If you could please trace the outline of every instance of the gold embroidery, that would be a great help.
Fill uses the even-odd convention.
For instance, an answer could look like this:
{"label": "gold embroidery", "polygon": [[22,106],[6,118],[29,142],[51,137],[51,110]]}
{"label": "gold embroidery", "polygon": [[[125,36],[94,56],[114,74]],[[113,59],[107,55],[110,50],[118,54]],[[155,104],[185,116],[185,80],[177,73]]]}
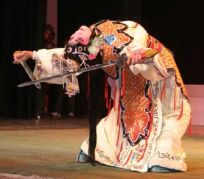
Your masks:
{"label": "gold embroidery", "polygon": [[[106,62],[112,60],[116,60],[118,57],[120,51],[121,50],[127,45],[131,42],[132,38],[127,34],[124,31],[127,27],[128,26],[118,21],[108,21],[110,20],[103,22],[95,26],[96,30],[103,34],[104,38],[104,39],[109,36],[111,36],[115,39],[110,42],[112,43],[104,43],[102,47],[102,50],[103,62]],[[116,75],[115,67],[109,67],[105,69],[103,70],[115,79]],[[118,49],[119,51],[114,51]]]}
{"label": "gold embroidery", "polygon": [[125,87],[126,89],[124,97],[122,99],[122,104],[124,105],[125,109],[123,120],[125,131],[125,133],[133,145],[137,142],[141,134],[144,137],[148,137],[146,133],[145,134],[145,129],[147,129],[149,121],[151,120],[149,115],[147,111],[145,110],[149,109],[149,102],[148,98],[145,97],[145,93],[144,88],[145,90],[146,81],[142,75],[140,74],[135,76],[129,69],[130,68],[125,68],[126,77],[125,82]]}

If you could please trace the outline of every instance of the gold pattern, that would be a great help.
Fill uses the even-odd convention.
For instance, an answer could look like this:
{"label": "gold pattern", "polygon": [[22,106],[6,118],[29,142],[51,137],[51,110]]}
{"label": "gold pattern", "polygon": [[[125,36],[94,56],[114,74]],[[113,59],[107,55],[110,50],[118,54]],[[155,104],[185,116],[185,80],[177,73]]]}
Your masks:
{"label": "gold pattern", "polygon": [[145,110],[149,108],[149,100],[145,97],[145,93],[144,91],[146,83],[146,81],[143,76],[139,74],[135,76],[129,69],[130,68],[125,68],[125,89],[126,89],[124,97],[122,99],[122,104],[124,105],[125,109],[123,120],[125,131],[130,141],[133,143],[137,142],[138,139],[140,135],[145,136],[144,132],[148,125],[148,123],[151,119],[150,120],[149,115]]}
{"label": "gold pattern", "polygon": [[[124,31],[127,27],[128,26],[120,22],[115,21],[108,21],[110,20],[103,22],[98,25],[95,26],[96,30],[103,34],[104,37],[111,35],[115,37],[115,40],[110,44],[104,43],[102,47],[102,50],[103,62],[106,62],[112,60],[116,60],[118,57],[118,53],[114,52],[114,48],[119,49],[124,47],[122,46],[129,44],[133,38],[128,35],[129,34],[124,33]],[[105,72],[111,76],[111,77],[116,78],[116,72],[115,67],[109,67],[103,70],[105,71]]]}

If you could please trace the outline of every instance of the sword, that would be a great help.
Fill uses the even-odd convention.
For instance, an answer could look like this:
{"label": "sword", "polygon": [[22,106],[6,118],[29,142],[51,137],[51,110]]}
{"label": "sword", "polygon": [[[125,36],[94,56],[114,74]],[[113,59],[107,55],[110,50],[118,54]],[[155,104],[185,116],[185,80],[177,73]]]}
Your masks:
{"label": "sword", "polygon": [[121,68],[124,66],[127,59],[127,58],[126,54],[122,54],[117,60],[118,61],[114,61],[110,60],[109,62],[101,64],[94,65],[89,67],[86,67],[76,71],[71,72],[69,71],[65,71],[61,74],[56,75],[40,79],[36,80],[34,80],[27,82],[19,84],[18,87],[23,87],[33,85],[40,84],[41,82],[45,82],[49,80],[55,79],[63,77],[65,77],[73,75],[78,76],[82,74],[82,73],[89,72],[95,70],[104,68],[116,65],[117,66]]}
{"label": "sword", "polygon": [[[31,80],[34,81],[35,81],[35,78],[31,70],[27,64],[26,61],[23,61],[19,62],[22,66]],[[39,89],[41,89],[41,84],[37,82],[33,84]],[[13,62],[15,63],[13,64],[19,64],[17,63]]]}

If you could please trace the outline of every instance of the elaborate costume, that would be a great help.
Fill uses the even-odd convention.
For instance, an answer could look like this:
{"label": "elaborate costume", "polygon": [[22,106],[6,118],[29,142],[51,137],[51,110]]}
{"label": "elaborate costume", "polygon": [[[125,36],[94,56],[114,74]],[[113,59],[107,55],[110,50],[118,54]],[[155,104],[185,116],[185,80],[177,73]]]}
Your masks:
{"label": "elaborate costume", "polygon": [[[116,60],[118,56],[125,53],[130,59],[129,64],[124,67],[122,73],[122,78],[120,83],[117,72],[116,67],[108,67],[103,70],[108,74],[111,87],[111,96],[114,101],[113,107],[109,113],[97,126],[97,140],[95,152],[95,160],[101,163],[112,166],[133,170],[133,171],[146,172],[153,167],[157,166],[180,171],[186,171],[185,154],[182,148],[181,139],[184,134],[189,122],[191,115],[191,110],[184,85],[172,53],[162,44],[157,40],[149,35],[141,25],[135,22],[129,21],[113,21],[108,20],[101,21],[91,26],[88,31],[85,26],[77,31],[72,35],[65,48],[66,51],[54,49],[52,51],[38,51],[33,58],[43,60],[51,59],[51,54],[55,53],[64,54],[64,58],[69,58],[81,60],[82,64],[87,64],[88,60],[93,60],[100,52],[104,62],[111,60]],[[89,154],[89,149],[88,138],[82,144],[81,148],[85,154]],[[84,33],[89,31],[91,28],[91,33]],[[133,59],[137,59],[137,64]]]}
{"label": "elaborate costume", "polygon": [[[190,108],[185,88],[178,69],[174,60],[171,52],[158,41],[152,37],[148,35],[146,31],[138,24],[134,22],[103,21],[94,25],[93,28],[98,34],[102,34],[105,42],[101,50],[104,61],[117,58],[117,55],[124,53],[129,54],[129,48],[133,51],[140,48],[149,49],[154,49],[159,53],[144,63],[127,66],[123,69],[122,90],[122,94],[118,94],[120,86],[117,77],[116,70],[111,68],[105,70],[113,79],[112,86],[114,102],[114,106],[108,115],[97,125],[97,142],[95,155],[96,161],[109,165],[137,171],[145,172],[153,166],[159,166],[172,169],[186,171],[185,154],[182,149],[181,143],[181,139],[188,125],[190,118]],[[88,144],[86,140],[82,145],[82,150],[88,155]]]}

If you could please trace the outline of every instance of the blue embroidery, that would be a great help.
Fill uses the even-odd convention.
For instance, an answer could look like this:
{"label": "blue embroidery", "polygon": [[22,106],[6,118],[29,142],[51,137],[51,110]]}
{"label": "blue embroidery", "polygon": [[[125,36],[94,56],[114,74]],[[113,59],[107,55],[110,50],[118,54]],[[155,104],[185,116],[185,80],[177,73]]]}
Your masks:
{"label": "blue embroidery", "polygon": [[113,35],[107,35],[106,37],[105,35],[104,41],[105,39],[105,43],[108,43],[106,44],[111,45],[116,39],[117,38]]}

